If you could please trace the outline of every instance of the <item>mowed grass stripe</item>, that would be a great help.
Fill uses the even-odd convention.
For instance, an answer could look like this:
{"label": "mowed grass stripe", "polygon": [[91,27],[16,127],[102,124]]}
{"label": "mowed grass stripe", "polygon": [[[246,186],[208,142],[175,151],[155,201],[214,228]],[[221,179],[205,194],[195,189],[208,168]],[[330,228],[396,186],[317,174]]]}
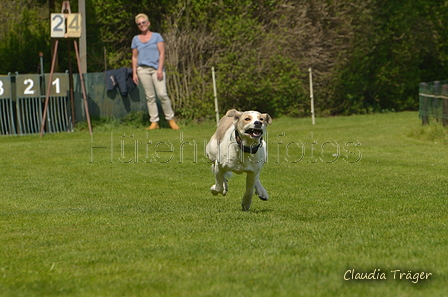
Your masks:
{"label": "mowed grass stripe", "polygon": [[[269,202],[260,201],[255,195],[250,213],[239,210],[246,178],[236,175],[229,182],[230,190],[226,197],[210,195],[209,188],[215,180],[203,155],[204,141],[208,141],[214,129],[213,125],[185,126],[180,132],[163,129],[147,134],[145,130],[125,127],[95,131],[93,139],[85,132],[53,134],[44,136],[2,137],[0,141],[1,228],[0,269],[0,296],[355,296],[444,296],[448,276],[446,225],[447,148],[444,144],[445,131],[422,126],[415,112],[318,119],[314,127],[309,119],[276,118],[268,130],[269,159],[261,174],[261,180],[270,194]],[[353,269],[357,272],[372,272],[376,269],[387,274],[387,280],[344,280],[344,273]],[[393,270],[433,273],[429,279],[414,283],[405,279],[394,279]],[[137,139],[138,161],[135,153]]]}

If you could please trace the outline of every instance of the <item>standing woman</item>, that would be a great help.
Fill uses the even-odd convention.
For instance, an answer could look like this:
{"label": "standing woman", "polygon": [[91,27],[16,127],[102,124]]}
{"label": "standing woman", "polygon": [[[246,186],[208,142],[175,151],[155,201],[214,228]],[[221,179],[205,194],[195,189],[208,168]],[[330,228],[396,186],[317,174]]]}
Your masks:
{"label": "standing woman", "polygon": [[136,84],[140,81],[144,89],[151,123],[147,130],[159,129],[159,121],[158,108],[156,102],[156,94],[159,97],[165,117],[172,129],[180,130],[174,119],[174,113],[171,106],[171,102],[167,93],[164,67],[165,59],[165,55],[164,40],[160,34],[149,30],[150,23],[147,14],[140,13],[135,17],[135,21],[142,34],[134,36],[131,46],[132,52],[132,59],[133,79]]}

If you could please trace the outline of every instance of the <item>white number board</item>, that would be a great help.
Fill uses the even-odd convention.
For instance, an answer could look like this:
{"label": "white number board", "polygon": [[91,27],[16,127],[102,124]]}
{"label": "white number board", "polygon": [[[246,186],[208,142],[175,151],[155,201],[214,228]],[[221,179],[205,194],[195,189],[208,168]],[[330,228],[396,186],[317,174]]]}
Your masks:
{"label": "white number board", "polygon": [[11,96],[11,88],[10,77],[6,76],[2,76],[1,78],[0,76],[0,98],[10,98]]}
{"label": "white number board", "polygon": [[64,14],[62,13],[52,13],[51,16],[51,38],[81,38],[81,14],[77,13]]}
{"label": "white number board", "polygon": [[78,38],[82,37],[81,36],[81,14],[77,13],[73,13],[75,14],[68,14],[67,21],[67,37]]}
{"label": "white number board", "polygon": [[40,85],[40,76],[36,74],[37,75],[17,75],[16,78],[16,91],[17,97],[37,97],[41,96]]}
{"label": "white number board", "polygon": [[[59,96],[67,96],[67,93],[69,89],[69,85],[68,74],[62,73],[53,73],[52,79],[51,83],[50,96],[54,97]],[[45,87],[47,91],[48,83],[48,82],[50,78],[50,74],[45,74],[45,80],[47,85]]]}

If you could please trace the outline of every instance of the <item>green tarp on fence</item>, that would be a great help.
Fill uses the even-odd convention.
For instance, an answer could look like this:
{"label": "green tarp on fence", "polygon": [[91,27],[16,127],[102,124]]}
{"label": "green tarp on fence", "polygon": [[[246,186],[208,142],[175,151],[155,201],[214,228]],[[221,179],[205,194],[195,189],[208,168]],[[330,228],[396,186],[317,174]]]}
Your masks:
{"label": "green tarp on fence", "polygon": [[[109,117],[111,116],[117,119],[121,119],[129,113],[133,111],[147,111],[146,101],[143,89],[140,85],[132,90],[127,96],[122,96],[117,86],[113,91],[106,91],[106,79],[104,71],[103,73],[91,73],[83,74],[84,81],[86,88],[87,99],[89,111],[91,117]],[[75,73],[74,78],[74,91],[76,118],[77,122],[82,121],[86,121],[84,106],[79,75]]]}

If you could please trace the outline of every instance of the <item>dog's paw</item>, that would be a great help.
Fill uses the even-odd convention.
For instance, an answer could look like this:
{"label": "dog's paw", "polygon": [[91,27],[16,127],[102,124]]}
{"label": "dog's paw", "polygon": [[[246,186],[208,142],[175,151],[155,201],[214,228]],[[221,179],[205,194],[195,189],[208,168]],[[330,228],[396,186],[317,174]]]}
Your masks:
{"label": "dog's paw", "polygon": [[210,190],[213,196],[214,195],[215,196],[219,194],[219,192],[215,190],[216,186],[215,188],[216,185],[213,185],[210,189]]}
{"label": "dog's paw", "polygon": [[225,179],[223,185],[224,191],[227,192],[228,190],[228,179]]}
{"label": "dog's paw", "polygon": [[216,185],[213,185],[210,189],[211,193],[215,196],[219,194],[223,194],[221,195],[225,196],[227,192],[227,189],[218,190],[216,189]]}
{"label": "dog's paw", "polygon": [[256,194],[261,200],[266,201],[270,198],[269,197],[267,191],[263,188],[261,189],[256,189]]}
{"label": "dog's paw", "polygon": [[264,196],[259,196],[261,195],[257,196],[262,200],[264,201],[268,201],[269,199],[268,195]]}

